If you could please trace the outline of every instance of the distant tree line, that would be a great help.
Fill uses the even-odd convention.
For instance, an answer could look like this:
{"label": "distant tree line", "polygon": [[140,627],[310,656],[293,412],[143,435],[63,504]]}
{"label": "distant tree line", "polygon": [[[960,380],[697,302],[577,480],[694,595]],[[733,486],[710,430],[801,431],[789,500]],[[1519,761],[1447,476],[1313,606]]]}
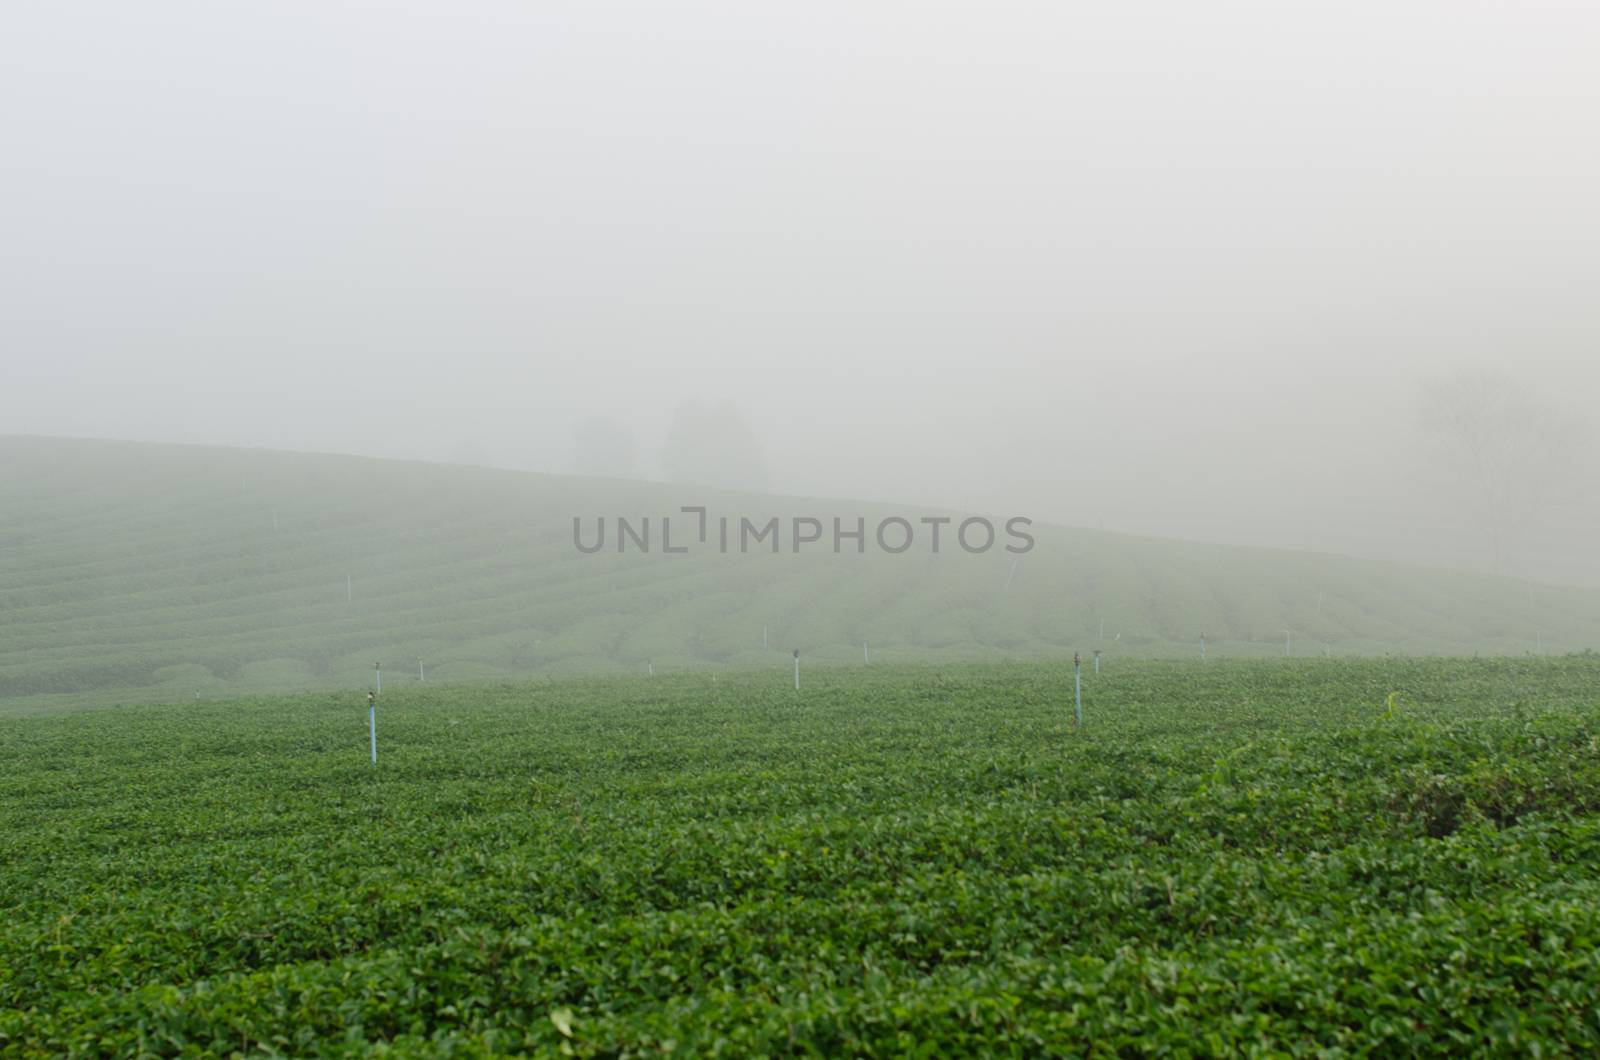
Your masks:
{"label": "distant tree line", "polygon": [[[769,482],[763,447],[756,433],[733,402],[692,399],[678,404],[658,456],[659,474],[667,480],[724,489],[759,492],[767,489]],[[590,416],[574,428],[572,468],[578,474],[624,478],[641,474],[638,443],[632,428],[610,416]]]}

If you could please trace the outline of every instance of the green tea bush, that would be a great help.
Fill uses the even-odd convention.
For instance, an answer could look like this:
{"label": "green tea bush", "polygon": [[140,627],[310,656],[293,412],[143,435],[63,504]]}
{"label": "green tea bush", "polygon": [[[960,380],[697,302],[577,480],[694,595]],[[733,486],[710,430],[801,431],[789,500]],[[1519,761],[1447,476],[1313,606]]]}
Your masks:
{"label": "green tea bush", "polygon": [[379,712],[380,763],[368,764],[364,692],[125,708],[0,721],[0,1054],[20,1056],[325,1054],[822,1055],[1556,1055],[1594,1052],[1600,1039],[1600,658],[1511,661],[1119,662],[1086,682],[1086,728],[1070,726],[1070,662],[816,668],[797,695],[786,669],[444,686],[388,683]]}

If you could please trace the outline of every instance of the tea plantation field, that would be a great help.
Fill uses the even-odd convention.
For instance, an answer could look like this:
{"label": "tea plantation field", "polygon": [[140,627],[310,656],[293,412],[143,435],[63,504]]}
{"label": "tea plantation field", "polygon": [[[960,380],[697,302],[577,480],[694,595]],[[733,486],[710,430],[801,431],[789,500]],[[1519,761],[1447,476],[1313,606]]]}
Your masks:
{"label": "tea plantation field", "polygon": [[379,707],[379,765],[370,766],[362,692],[130,707],[0,721],[0,1055],[342,1054],[805,1055],[1548,1055],[1600,1049],[1600,657],[1515,660],[1120,661],[1086,677],[1086,728],[1070,728],[1070,665],[1000,663],[817,670],[796,694],[784,673],[681,674],[393,689]]}
{"label": "tea plantation field", "polygon": [[[1600,650],[1600,592],[1335,556],[1189,543],[1035,524],[1032,552],[968,554],[949,544],[935,555],[923,543],[902,554],[833,552],[830,544],[796,553],[787,538],[780,551],[662,553],[660,518],[699,503],[715,517],[854,519],[961,517],[851,501],[728,494],[682,486],[297,453],[0,436],[0,714],[366,685],[378,660],[392,683],[417,679],[420,658],[429,680],[451,682],[547,675],[770,668],[779,677],[793,648],[818,662],[858,663],[865,640],[880,663],[1059,658],[1096,648],[1126,656],[1196,656],[1202,634],[1213,657],[1282,657],[1287,645],[1295,656],[1530,654]],[[656,520],[653,553],[614,549],[616,518]],[[612,521],[609,547],[590,556],[573,545],[573,519]],[[1014,513],[978,512],[998,524]]]}

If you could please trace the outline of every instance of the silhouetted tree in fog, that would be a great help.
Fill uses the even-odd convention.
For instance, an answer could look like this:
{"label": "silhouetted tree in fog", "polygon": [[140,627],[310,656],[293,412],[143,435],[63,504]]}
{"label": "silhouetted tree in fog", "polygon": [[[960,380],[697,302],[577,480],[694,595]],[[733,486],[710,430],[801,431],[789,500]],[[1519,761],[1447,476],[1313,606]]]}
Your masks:
{"label": "silhouetted tree in fog", "polygon": [[678,405],[661,456],[662,473],[671,480],[723,488],[760,491],[767,487],[767,473],[762,448],[755,434],[735,407],[729,401],[710,404],[700,400],[691,400]]}
{"label": "silhouetted tree in fog", "polygon": [[1420,397],[1421,426],[1442,443],[1441,456],[1461,490],[1466,512],[1484,535],[1495,571],[1505,572],[1524,535],[1576,467],[1585,426],[1574,411],[1542,399],[1519,380],[1502,373],[1478,370],[1457,372],[1426,384]]}
{"label": "silhouetted tree in fog", "polygon": [[628,477],[635,474],[637,450],[633,431],[625,425],[604,416],[593,416],[579,423],[574,430],[573,470],[579,474],[619,477]]}
{"label": "silhouetted tree in fog", "polygon": [[493,462],[482,443],[474,439],[462,439],[451,447],[446,458],[446,463],[470,466],[493,467]]}

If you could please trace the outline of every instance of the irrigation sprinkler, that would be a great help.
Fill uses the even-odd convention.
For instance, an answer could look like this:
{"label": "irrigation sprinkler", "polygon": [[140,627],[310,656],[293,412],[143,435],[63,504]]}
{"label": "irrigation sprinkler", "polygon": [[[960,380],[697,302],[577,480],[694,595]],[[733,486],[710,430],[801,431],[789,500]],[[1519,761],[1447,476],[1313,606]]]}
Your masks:
{"label": "irrigation sprinkler", "polygon": [[1080,731],[1083,723],[1082,712],[1082,692],[1081,653],[1075,652],[1074,659],[1075,683],[1075,720],[1076,726]]}
{"label": "irrigation sprinkler", "polygon": [[794,687],[797,692],[800,688],[800,653],[798,649],[793,650],[794,670]]}
{"label": "irrigation sprinkler", "polygon": [[368,692],[369,716],[369,731],[371,762],[375,768],[377,762],[376,723],[376,696],[375,692]]}

